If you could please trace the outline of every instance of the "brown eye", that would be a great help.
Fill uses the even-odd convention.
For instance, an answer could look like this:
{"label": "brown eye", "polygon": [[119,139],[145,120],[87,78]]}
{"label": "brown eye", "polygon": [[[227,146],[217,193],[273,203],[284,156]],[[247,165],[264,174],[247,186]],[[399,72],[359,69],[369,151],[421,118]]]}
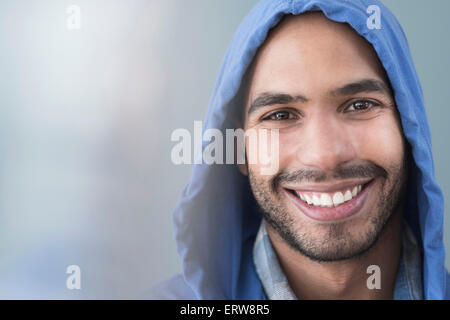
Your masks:
{"label": "brown eye", "polygon": [[351,104],[346,110],[347,111],[365,111],[370,109],[374,107],[379,105],[375,103],[374,102],[365,100],[360,100],[362,101],[357,101]]}
{"label": "brown eye", "polygon": [[277,111],[262,119],[264,120],[268,120],[279,121],[293,119],[294,117],[291,112],[285,111]]}

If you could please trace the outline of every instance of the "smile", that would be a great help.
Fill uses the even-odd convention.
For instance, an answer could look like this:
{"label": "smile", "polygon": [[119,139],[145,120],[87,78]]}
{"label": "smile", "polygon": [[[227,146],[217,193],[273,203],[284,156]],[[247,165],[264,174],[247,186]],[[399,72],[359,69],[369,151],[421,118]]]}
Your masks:
{"label": "smile", "polygon": [[309,205],[325,207],[329,207],[338,206],[345,202],[352,200],[352,198],[356,197],[362,190],[362,184],[354,186],[354,187],[331,193],[314,192],[310,192],[296,191],[297,196],[303,201]]}
{"label": "smile", "polygon": [[374,179],[363,183],[361,182],[343,186],[338,186],[331,188],[316,189],[312,188],[308,189],[285,189],[288,195],[300,211],[313,220],[328,221],[342,219],[352,216],[359,212],[363,206],[372,187]]}

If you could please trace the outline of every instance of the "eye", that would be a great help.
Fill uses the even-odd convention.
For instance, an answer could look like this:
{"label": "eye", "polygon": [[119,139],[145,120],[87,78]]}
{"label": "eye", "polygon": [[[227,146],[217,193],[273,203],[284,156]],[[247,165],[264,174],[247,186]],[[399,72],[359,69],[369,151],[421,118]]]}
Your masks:
{"label": "eye", "polygon": [[267,116],[262,119],[264,120],[281,121],[285,120],[296,119],[296,116],[291,113],[291,112],[284,110],[278,110],[280,111],[276,111]]}
{"label": "eye", "polygon": [[367,100],[358,100],[349,105],[344,111],[356,112],[360,111],[361,112],[366,111],[372,108],[380,105],[380,104],[373,101]]}

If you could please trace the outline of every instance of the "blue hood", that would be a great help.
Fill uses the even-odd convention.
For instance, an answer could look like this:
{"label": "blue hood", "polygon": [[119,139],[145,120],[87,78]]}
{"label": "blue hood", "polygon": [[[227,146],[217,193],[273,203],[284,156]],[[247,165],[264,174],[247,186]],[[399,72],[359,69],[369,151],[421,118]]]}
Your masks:
{"label": "blue hood", "polygon": [[[424,106],[422,90],[410,54],[407,41],[401,27],[391,12],[377,0],[263,0],[253,8],[238,29],[226,53],[210,102],[203,129],[217,128],[225,132],[226,128],[240,127],[239,110],[243,106],[241,85],[247,68],[270,30],[287,14],[297,15],[307,11],[321,11],[331,20],[347,23],[373,45],[388,75],[395,93],[395,98],[406,138],[411,146],[413,161],[405,216],[422,247],[424,295],[425,299],[442,299],[446,297],[446,287],[445,252],[443,244],[443,215],[444,209],[442,193],[435,180],[430,133]],[[248,178],[242,175],[234,165],[203,165],[194,165],[192,175],[176,207],[173,218],[178,252],[182,261],[183,275],[164,283],[165,298],[203,299],[266,299],[256,272],[252,257],[253,244],[262,216],[256,209],[256,203],[249,187]],[[382,29],[372,30],[366,27],[368,5],[377,4],[381,9]]]}

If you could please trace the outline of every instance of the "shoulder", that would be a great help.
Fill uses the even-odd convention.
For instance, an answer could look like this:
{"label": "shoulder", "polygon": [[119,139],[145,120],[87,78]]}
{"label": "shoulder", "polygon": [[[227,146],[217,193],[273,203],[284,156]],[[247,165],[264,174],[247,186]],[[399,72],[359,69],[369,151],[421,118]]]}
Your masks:
{"label": "shoulder", "polygon": [[169,278],[158,283],[148,290],[144,296],[145,299],[156,300],[197,300],[196,296],[194,292],[186,282],[182,274],[177,274]]}

